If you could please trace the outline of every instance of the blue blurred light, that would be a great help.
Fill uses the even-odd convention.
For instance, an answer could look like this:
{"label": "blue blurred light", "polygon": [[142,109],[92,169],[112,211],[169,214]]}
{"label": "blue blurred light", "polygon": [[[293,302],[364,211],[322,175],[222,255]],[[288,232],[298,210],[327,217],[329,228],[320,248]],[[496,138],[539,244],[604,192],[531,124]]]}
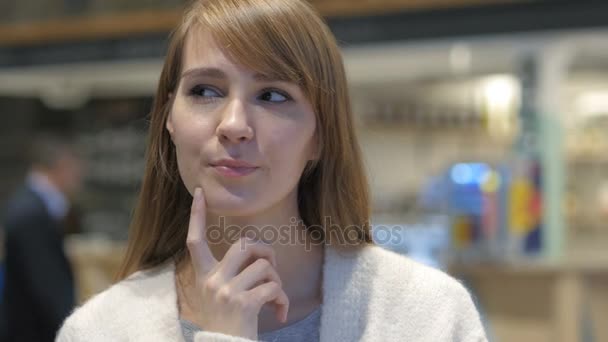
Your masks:
{"label": "blue blurred light", "polygon": [[452,167],[451,172],[451,178],[453,182],[457,184],[462,185],[470,184],[473,180],[473,172],[469,164],[460,163],[462,164],[457,164]]}
{"label": "blue blurred light", "polygon": [[488,165],[483,163],[460,163],[452,166],[450,173],[452,181],[456,184],[461,185],[471,185],[475,184],[478,185],[482,184],[487,175],[491,171]]}
{"label": "blue blurred light", "polygon": [[476,164],[472,164],[474,182],[479,185],[483,184],[484,181],[488,175],[488,174],[491,170],[487,164],[479,163],[474,163]]}

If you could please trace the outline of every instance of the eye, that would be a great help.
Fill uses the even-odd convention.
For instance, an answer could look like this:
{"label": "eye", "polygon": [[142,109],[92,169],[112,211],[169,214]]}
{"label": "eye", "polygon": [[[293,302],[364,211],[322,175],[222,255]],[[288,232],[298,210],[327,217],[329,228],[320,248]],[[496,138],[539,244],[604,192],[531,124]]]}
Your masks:
{"label": "eye", "polygon": [[284,92],[274,89],[267,89],[269,90],[264,90],[262,94],[259,97],[260,100],[268,102],[277,103],[283,103],[292,100],[292,99],[289,95]]}
{"label": "eye", "polygon": [[210,87],[202,85],[195,85],[190,91],[190,95],[198,97],[208,98],[221,97],[221,94],[216,90]]}

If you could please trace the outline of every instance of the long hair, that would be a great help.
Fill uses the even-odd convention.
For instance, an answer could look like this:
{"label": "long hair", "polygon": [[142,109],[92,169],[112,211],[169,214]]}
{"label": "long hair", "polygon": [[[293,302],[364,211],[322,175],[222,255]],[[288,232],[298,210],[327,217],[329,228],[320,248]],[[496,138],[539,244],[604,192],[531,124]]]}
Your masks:
{"label": "long hair", "polygon": [[[232,61],[266,75],[298,84],[314,108],[316,118],[318,158],[306,166],[298,185],[298,205],[301,216],[306,226],[319,228],[324,242],[351,250],[357,246],[363,246],[372,242],[369,226],[370,207],[369,190],[360,150],[356,137],[345,73],[340,51],[333,35],[317,13],[303,0],[196,0],[186,10],[180,24],[172,34],[151,112],[147,144],[145,174],[131,224],[127,252],[117,279],[122,279],[135,271],[154,267],[170,260],[179,261],[186,256],[186,236],[192,198],[180,178],[176,157],[176,152],[165,126],[172,105],[170,94],[177,90],[182,67],[182,56],[187,35],[203,31],[209,33]],[[349,241],[345,240],[347,229]]]}

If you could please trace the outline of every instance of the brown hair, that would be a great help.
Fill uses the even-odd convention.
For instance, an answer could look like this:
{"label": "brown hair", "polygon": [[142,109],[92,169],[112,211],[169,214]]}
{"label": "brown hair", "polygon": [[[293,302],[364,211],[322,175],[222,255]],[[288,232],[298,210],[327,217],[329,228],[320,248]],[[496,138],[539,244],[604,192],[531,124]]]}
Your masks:
{"label": "brown hair", "polygon": [[[187,229],[192,198],[180,179],[175,150],[165,126],[171,107],[170,94],[177,90],[182,67],[182,55],[187,35],[201,29],[209,33],[231,60],[263,74],[298,84],[314,107],[317,124],[318,159],[306,166],[298,186],[298,203],[301,216],[307,226],[320,228],[325,242],[333,244],[334,232],[343,233],[346,227],[356,229],[355,244],[350,241],[349,246],[362,246],[372,242],[369,227],[369,189],[355,132],[343,62],[335,39],[320,17],[307,2],[298,0],[197,0],[187,9],[179,26],[172,34],[151,113],[143,183],[131,225],[127,253],[119,274],[119,280],[137,270],[154,267],[169,260],[180,261],[185,255]],[[331,218],[330,228],[324,218]]]}

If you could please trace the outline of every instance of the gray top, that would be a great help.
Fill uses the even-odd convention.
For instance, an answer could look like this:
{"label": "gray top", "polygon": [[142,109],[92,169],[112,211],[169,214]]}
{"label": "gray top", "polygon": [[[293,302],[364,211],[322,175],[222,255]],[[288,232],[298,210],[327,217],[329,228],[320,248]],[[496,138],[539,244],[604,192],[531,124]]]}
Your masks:
{"label": "gray top", "polygon": [[[319,342],[319,337],[321,310],[322,308],[318,307],[306,317],[289,325],[279,329],[260,334],[258,340],[266,342]],[[184,337],[186,342],[193,342],[194,336],[196,332],[201,331],[201,329],[193,323],[186,320],[180,319],[180,323]]]}

